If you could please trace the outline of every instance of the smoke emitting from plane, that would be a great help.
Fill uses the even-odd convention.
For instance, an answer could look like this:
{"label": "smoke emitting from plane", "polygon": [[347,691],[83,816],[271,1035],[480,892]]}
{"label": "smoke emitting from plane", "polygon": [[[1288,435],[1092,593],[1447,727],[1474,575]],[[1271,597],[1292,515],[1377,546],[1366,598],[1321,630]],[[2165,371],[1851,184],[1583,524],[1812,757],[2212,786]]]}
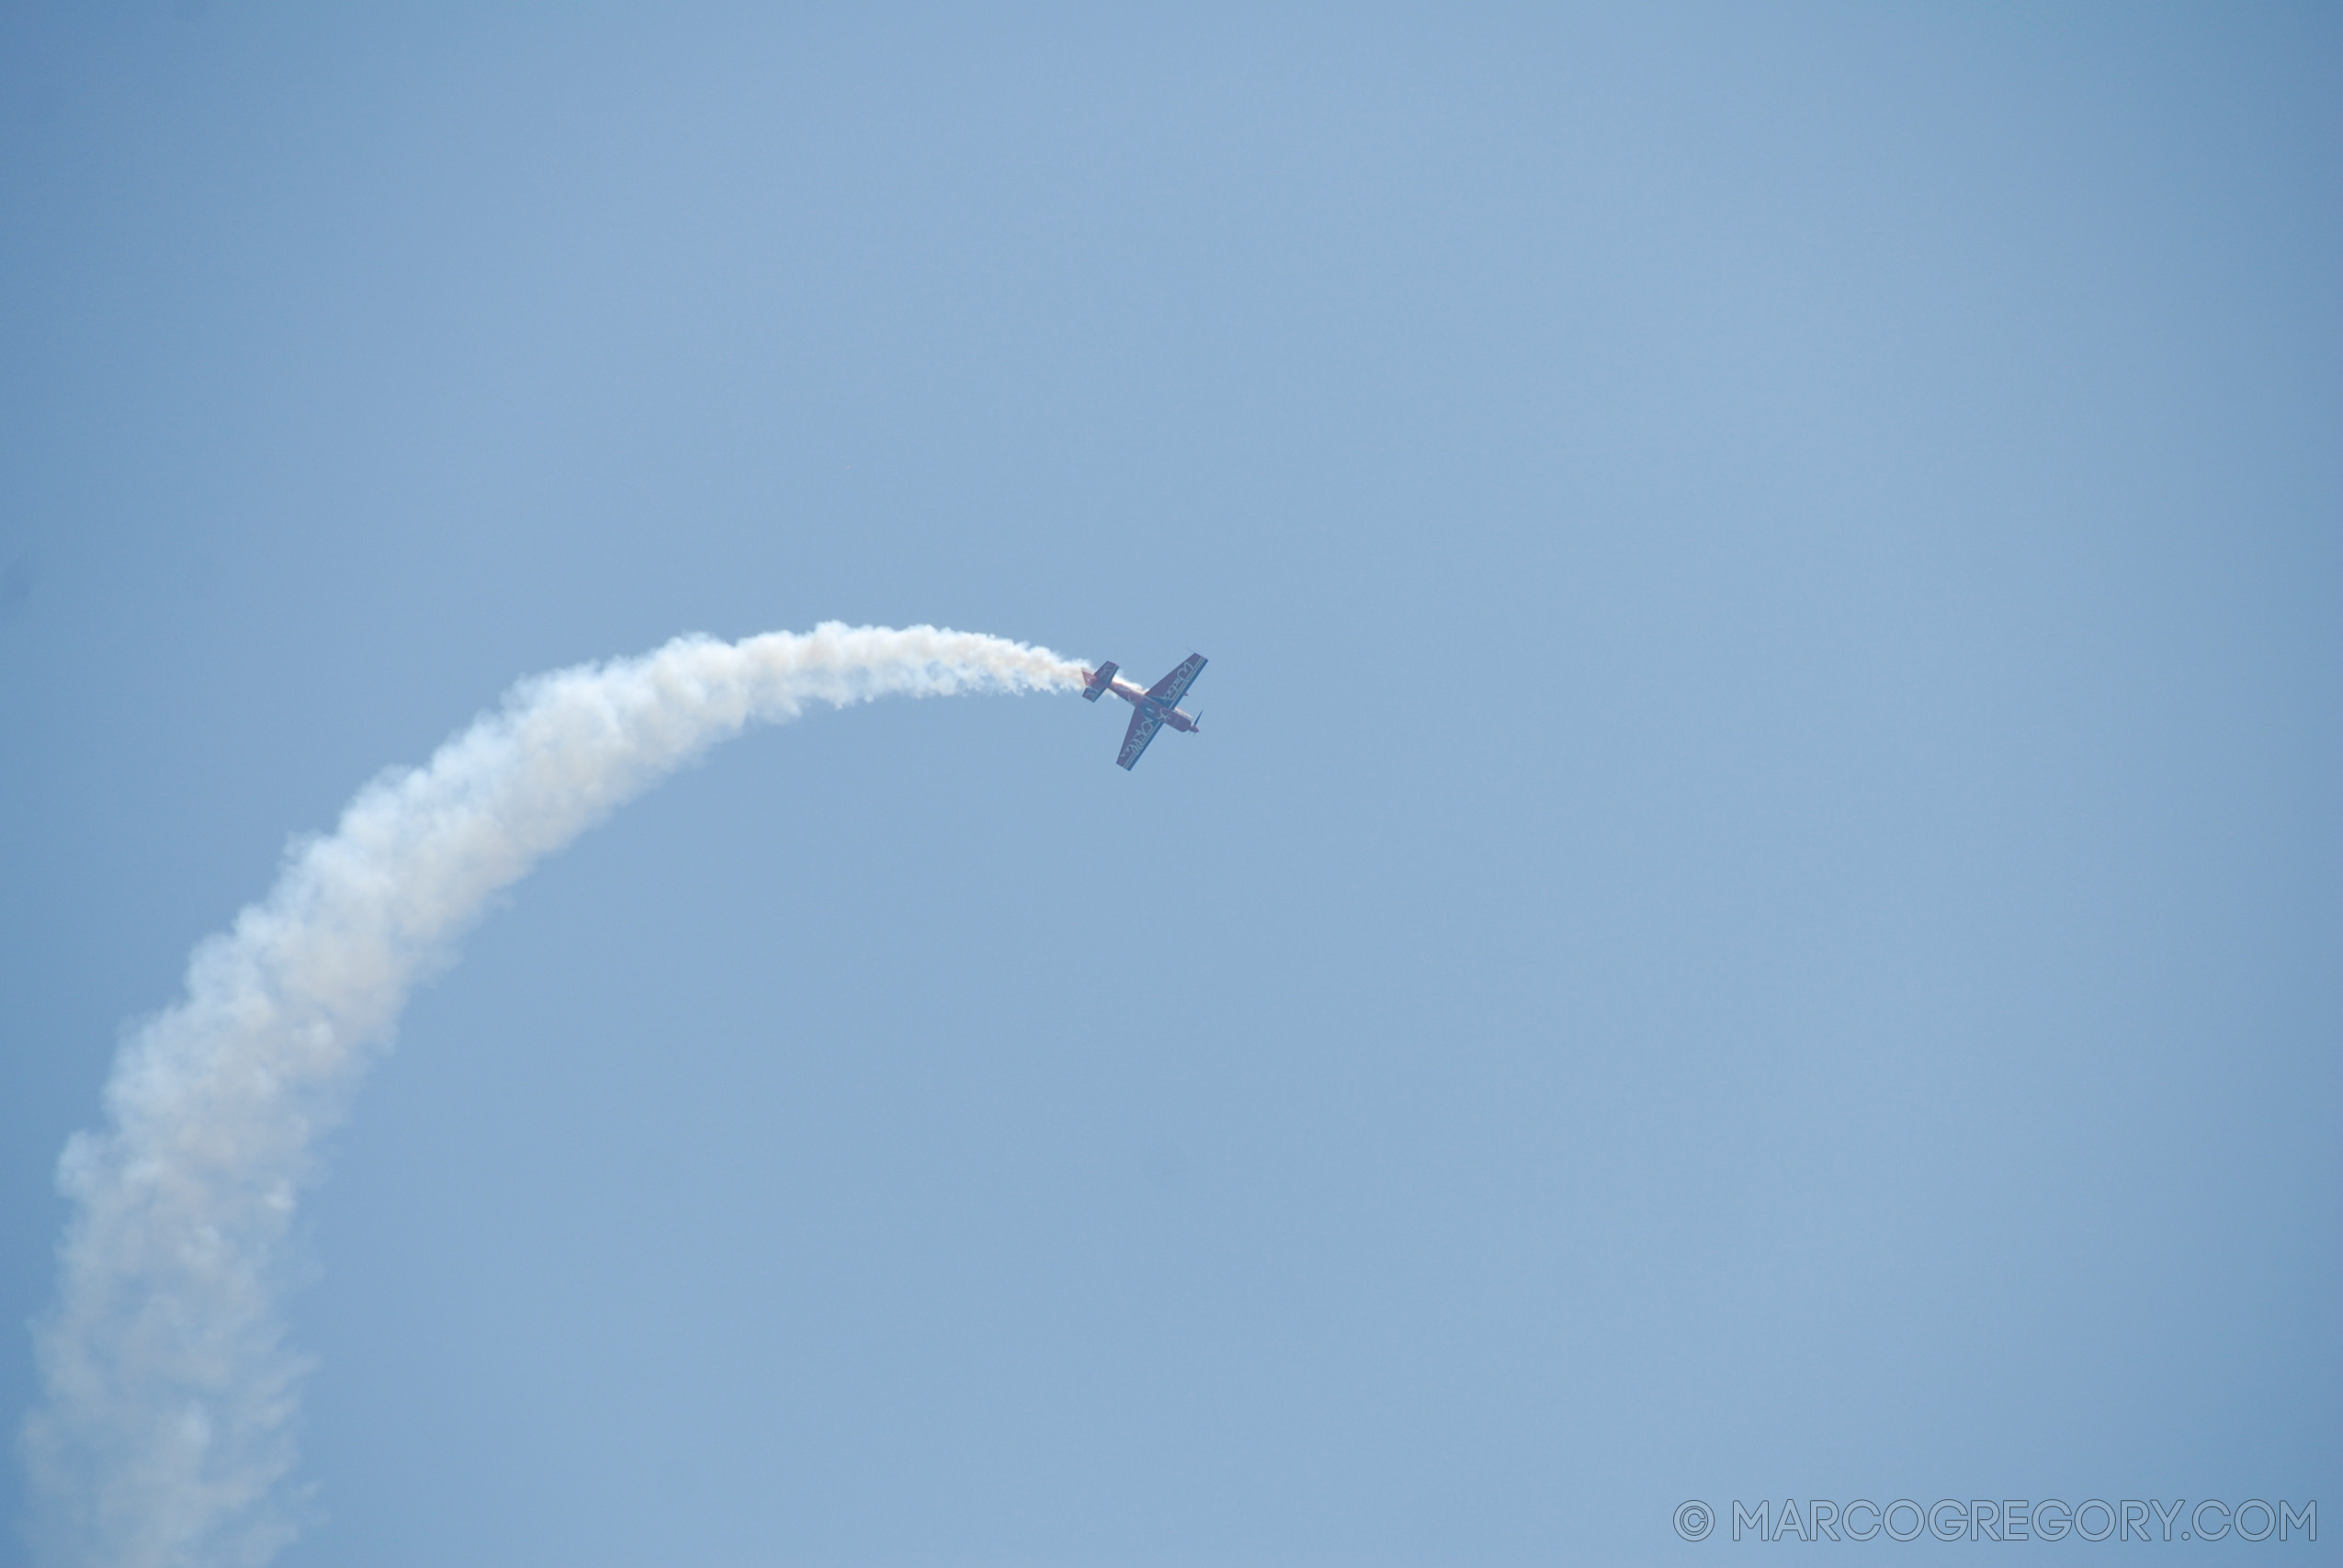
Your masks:
{"label": "smoke emitting from plane", "polygon": [[751,722],[793,719],[809,704],[847,705],[887,695],[1082,689],[1086,671],[1050,651],[979,634],[827,625],[805,635],[775,633],[732,643],[686,637],[640,658],[566,670],[526,682],[418,769],[389,772],[358,792],[332,834],[295,844],[271,893],[193,952],[182,1000],[128,1036],[106,1086],[104,1130],[73,1136],[58,1169],[73,1214],[61,1247],[58,1299],[35,1333],[46,1402],[27,1419],[22,1442],[33,1482],[36,1537],[46,1562],[123,1568],[256,1567],[295,1534],[291,1425],[307,1361],[288,1341],[278,1303],[297,1196],[315,1179],[318,1140],[340,1121],[364,1071],[384,1051],[412,987],[453,958],[453,943],[495,895],[619,805]]}

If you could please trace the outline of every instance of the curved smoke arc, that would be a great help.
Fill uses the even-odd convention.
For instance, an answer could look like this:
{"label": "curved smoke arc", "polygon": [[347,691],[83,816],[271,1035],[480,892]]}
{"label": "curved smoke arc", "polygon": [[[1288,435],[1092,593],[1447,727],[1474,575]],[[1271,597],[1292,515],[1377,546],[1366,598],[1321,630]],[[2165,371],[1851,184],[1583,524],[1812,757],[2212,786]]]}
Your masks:
{"label": "curved smoke arc", "polygon": [[384,773],[356,795],[332,834],[295,844],[272,891],[192,953],[182,1000],[134,1031],[117,1055],[105,1093],[106,1126],[69,1140],[58,1173],[74,1212],[59,1251],[59,1294],[35,1333],[45,1402],[26,1419],[22,1443],[33,1483],[35,1537],[45,1562],[119,1568],[256,1567],[291,1540],[296,1528],[285,1489],[304,1358],[287,1342],[279,1304],[284,1243],[320,1138],[340,1121],[364,1072],[383,1052],[413,986],[452,959],[454,943],[492,897],[624,802],[751,722],[796,718],[808,704],[848,705],[884,696],[1080,689],[1082,667],[1046,649],[973,633],[827,625],[809,634],[772,633],[734,643],[685,637],[644,657],[565,670],[527,681],[418,768]]}

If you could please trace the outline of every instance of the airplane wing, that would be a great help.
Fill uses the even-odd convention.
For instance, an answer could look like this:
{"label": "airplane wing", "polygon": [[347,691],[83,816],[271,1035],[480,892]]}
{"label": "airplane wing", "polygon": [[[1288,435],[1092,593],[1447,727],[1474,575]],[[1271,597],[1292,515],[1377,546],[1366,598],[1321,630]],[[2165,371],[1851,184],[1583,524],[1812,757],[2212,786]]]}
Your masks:
{"label": "airplane wing", "polygon": [[1133,768],[1161,726],[1161,718],[1141,708],[1135,707],[1117,761],[1117,765],[1126,770]]}
{"label": "airplane wing", "polygon": [[1192,653],[1186,660],[1157,682],[1148,693],[1149,696],[1168,705],[1175,705],[1207,662],[1204,655]]}

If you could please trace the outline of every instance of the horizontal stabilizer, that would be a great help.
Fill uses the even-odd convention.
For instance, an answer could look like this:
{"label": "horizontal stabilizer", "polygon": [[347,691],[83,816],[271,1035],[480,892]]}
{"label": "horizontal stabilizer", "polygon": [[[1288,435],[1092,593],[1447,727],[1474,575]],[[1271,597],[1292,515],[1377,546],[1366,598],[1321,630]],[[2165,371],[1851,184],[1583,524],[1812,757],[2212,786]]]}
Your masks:
{"label": "horizontal stabilizer", "polygon": [[1095,671],[1086,674],[1082,695],[1084,699],[1095,702],[1109,686],[1119,667],[1115,662],[1107,661]]}

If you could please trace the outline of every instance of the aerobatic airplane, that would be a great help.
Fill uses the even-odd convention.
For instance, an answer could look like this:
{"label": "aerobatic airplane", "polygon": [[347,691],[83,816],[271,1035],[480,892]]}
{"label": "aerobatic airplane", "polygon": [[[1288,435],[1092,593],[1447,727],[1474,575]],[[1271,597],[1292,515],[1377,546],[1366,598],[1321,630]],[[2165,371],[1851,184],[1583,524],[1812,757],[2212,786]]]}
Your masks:
{"label": "aerobatic airplane", "polygon": [[1136,707],[1117,758],[1117,765],[1131,770],[1160,728],[1167,724],[1177,731],[1193,732],[1200,727],[1200,716],[1182,710],[1176,705],[1206,662],[1205,656],[1194,653],[1151,687],[1143,691],[1131,682],[1116,678],[1118,665],[1110,661],[1085,674],[1083,699],[1094,702],[1109,690]]}

